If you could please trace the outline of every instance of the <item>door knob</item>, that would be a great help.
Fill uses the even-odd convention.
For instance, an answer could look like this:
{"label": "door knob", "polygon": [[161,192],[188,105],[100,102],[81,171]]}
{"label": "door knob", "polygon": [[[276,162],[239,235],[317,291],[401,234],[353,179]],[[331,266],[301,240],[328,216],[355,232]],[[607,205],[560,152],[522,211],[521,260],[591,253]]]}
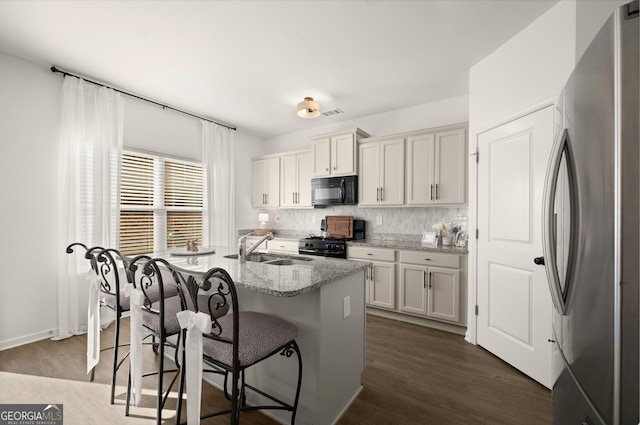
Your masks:
{"label": "door knob", "polygon": [[533,260],[536,265],[545,265],[544,257],[540,256],[542,257],[537,257]]}

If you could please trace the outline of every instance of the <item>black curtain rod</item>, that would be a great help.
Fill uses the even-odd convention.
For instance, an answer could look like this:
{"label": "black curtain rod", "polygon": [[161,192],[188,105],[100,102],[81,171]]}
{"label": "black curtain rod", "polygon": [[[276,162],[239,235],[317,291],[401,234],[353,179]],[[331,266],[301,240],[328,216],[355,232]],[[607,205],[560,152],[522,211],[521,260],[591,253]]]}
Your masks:
{"label": "black curtain rod", "polygon": [[84,77],[78,76],[65,71],[61,70],[54,66],[49,69],[54,73],[60,73],[66,76],[70,76],[78,78],[90,83],[96,85],[108,88],[131,97],[151,103],[160,106],[164,109],[168,109],[193,117],[210,122],[211,122],[229,129],[234,131],[238,130],[236,128],[212,120],[208,118],[203,117],[158,102],[109,86],[105,84],[90,80]]}

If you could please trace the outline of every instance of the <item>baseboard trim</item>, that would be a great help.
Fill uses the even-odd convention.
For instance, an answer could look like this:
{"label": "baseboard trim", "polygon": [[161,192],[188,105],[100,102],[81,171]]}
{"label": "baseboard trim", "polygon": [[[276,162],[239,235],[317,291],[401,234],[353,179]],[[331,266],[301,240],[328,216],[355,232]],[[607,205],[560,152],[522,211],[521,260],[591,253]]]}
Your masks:
{"label": "baseboard trim", "polygon": [[410,315],[374,308],[367,307],[366,313],[372,315],[391,319],[435,329],[441,330],[465,336],[466,331],[466,327],[421,318]]}
{"label": "baseboard trim", "polygon": [[25,335],[0,342],[0,351],[9,349],[46,339],[51,338],[55,335],[57,329],[53,328]]}

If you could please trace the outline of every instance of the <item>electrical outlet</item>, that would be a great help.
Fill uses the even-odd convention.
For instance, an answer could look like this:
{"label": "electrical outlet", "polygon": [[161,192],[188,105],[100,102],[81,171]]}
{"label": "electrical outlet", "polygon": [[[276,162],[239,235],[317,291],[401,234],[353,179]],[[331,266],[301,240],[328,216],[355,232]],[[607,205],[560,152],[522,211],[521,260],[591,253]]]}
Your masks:
{"label": "electrical outlet", "polygon": [[350,296],[346,296],[348,297],[344,297],[343,302],[343,318],[345,318],[349,317],[351,313],[350,300]]}
{"label": "electrical outlet", "polygon": [[382,224],[382,216],[376,216],[376,224],[377,226],[381,226]]}

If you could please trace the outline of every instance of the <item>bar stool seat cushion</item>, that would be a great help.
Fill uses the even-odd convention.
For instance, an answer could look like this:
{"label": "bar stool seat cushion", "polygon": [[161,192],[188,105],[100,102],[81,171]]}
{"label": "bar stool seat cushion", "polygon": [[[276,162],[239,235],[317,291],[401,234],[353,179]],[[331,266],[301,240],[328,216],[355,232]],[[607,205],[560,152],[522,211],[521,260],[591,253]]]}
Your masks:
{"label": "bar stool seat cushion", "polygon": [[[100,296],[104,304],[115,310],[116,302],[116,298],[115,294],[112,294],[101,292]],[[153,285],[145,291],[150,300],[154,303],[160,300],[160,295],[158,285]],[[122,311],[130,311],[130,298],[124,294],[125,292],[124,287],[120,287],[121,301],[121,305]],[[172,285],[165,288],[165,298],[173,297],[178,295],[177,287]]]}
{"label": "bar stool seat cushion", "polygon": [[[176,314],[183,309],[182,307],[179,296],[175,295],[165,299],[165,327],[168,335],[173,335],[178,333],[181,329]],[[143,325],[159,333],[159,314],[152,313],[143,309]],[[210,296],[199,294],[198,297],[198,305],[207,305]],[[219,316],[226,315],[229,309],[229,305],[226,305],[215,312]],[[152,303],[152,309],[159,312],[160,306],[160,301]]]}
{"label": "bar stool seat cushion", "polygon": [[[166,328],[167,335],[173,335],[180,332],[180,326],[177,318],[176,313],[182,310],[180,296],[173,296],[164,299],[165,330]],[[159,326],[160,318],[159,314],[152,313],[144,308],[142,310],[142,319],[144,326],[156,332],[160,330]],[[160,301],[153,303],[151,307],[154,311],[159,312],[160,308]]]}
{"label": "bar stool seat cushion", "polygon": [[[239,358],[240,366],[244,368],[252,365],[267,357],[296,338],[298,331],[297,327],[291,323],[278,317],[258,312],[242,311],[239,315]],[[229,366],[232,366],[232,344],[205,337],[203,341],[203,352],[204,356]],[[223,331],[219,337],[232,342],[233,334],[233,315],[229,314],[217,319]]]}

